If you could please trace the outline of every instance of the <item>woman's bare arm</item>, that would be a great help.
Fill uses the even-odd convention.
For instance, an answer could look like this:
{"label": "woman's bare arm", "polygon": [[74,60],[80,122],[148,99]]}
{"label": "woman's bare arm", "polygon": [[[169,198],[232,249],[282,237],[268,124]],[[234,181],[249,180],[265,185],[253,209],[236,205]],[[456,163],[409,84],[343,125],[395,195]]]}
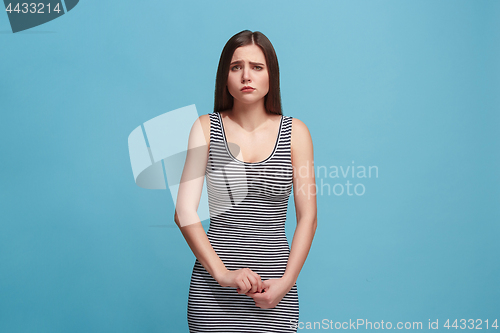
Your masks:
{"label": "woman's bare arm", "polygon": [[206,167],[208,162],[210,131],[210,123],[209,114],[200,116],[196,122],[192,126],[189,138],[188,149],[179,187],[174,218],[189,246],[200,263],[207,271],[221,286],[236,287],[243,293],[249,290],[256,291],[262,289],[261,280],[259,275],[249,269],[243,269],[235,271],[229,271],[213,248],[207,236],[197,213],[202,191]]}
{"label": "woman's bare arm", "polygon": [[310,249],[317,225],[317,217],[316,188],[314,172],[313,155],[313,145],[310,133],[306,125],[298,119],[292,118],[292,156],[294,197],[297,221],[297,225],[294,234],[286,270],[282,279],[287,282],[289,287],[293,287],[304,264]]}
{"label": "woman's bare arm", "polygon": [[188,149],[180,183],[178,191],[174,220],[179,227],[189,246],[198,260],[207,271],[217,280],[222,273],[227,269],[216,253],[210,243],[199,218],[197,211],[202,191],[205,171],[208,159],[209,143],[206,133],[210,128],[209,115],[201,115],[193,125],[189,136]]}

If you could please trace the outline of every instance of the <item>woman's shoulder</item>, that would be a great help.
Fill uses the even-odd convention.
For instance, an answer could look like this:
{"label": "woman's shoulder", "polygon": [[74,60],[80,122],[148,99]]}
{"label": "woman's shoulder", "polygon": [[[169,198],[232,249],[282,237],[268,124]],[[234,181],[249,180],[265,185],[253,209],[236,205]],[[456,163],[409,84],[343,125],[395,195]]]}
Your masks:
{"label": "woman's shoulder", "polygon": [[199,140],[203,138],[206,145],[208,146],[210,141],[210,114],[199,115],[198,117],[194,122],[191,129],[191,134],[190,134],[192,138],[196,138],[198,144],[201,144]]}
{"label": "woman's shoulder", "polygon": [[210,114],[205,114],[198,116],[198,117],[195,122],[200,124],[204,132],[205,131],[210,129]]}
{"label": "woman's shoulder", "polygon": [[291,141],[291,145],[292,151],[299,150],[312,150],[312,140],[310,132],[307,126],[304,122],[297,118],[293,117],[292,120]]}
{"label": "woman's shoulder", "polygon": [[292,118],[292,137],[294,133],[295,132],[300,138],[300,136],[309,135],[309,130],[307,126],[304,122],[299,119],[295,117],[289,117]]}

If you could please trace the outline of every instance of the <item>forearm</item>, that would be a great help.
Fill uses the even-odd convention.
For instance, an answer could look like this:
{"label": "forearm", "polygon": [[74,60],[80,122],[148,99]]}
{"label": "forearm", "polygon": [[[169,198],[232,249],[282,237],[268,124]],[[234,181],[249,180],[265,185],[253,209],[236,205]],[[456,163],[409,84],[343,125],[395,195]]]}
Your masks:
{"label": "forearm", "polygon": [[218,281],[220,276],[227,271],[226,267],[213,248],[204,230],[198,215],[196,212],[183,213],[181,218],[179,217],[176,211],[174,219],[176,223],[179,227],[182,233],[193,253],[200,263],[215,280]]}
{"label": "forearm", "polygon": [[287,283],[290,288],[294,285],[304,264],[310,249],[316,229],[317,222],[316,218],[309,218],[298,221],[296,229],[294,233],[293,239],[286,270],[282,278]]}

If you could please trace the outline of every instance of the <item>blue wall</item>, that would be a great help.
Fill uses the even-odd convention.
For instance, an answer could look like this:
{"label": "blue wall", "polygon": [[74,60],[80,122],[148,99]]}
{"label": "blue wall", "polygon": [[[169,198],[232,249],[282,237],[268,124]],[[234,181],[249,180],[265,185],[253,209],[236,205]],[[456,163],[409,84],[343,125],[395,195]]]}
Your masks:
{"label": "blue wall", "polygon": [[[145,190],[134,183],[126,140],[132,130],[146,121],[168,111],[195,103],[199,115],[212,112],[216,69],[223,46],[232,35],[244,29],[263,31],[274,44],[280,64],[283,113],[300,119],[308,126],[314,141],[315,165],[339,170],[339,178],[316,176],[317,185],[337,187],[335,192],[318,193],[318,230],[298,283],[301,322],[365,320],[373,322],[422,322],[425,329],[438,318],[440,331],[447,319],[500,319],[499,210],[500,40],[499,1],[254,1],[250,2],[194,1],[81,1],[71,12],[36,28],[13,34],[6,14],[0,13],[1,211],[0,236],[0,332],[187,332],[186,309],[190,275],[195,258],[173,220],[173,202],[168,190]],[[341,174],[340,170],[375,166],[369,179]],[[292,196],[287,219],[287,234],[291,242],[296,221]],[[347,195],[346,181],[358,186],[358,195]]]}

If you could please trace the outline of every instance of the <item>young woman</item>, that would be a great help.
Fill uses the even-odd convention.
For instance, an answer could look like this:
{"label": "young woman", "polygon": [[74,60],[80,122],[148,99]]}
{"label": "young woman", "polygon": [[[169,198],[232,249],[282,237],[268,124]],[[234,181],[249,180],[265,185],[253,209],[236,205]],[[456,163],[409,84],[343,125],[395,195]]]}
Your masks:
{"label": "young woman", "polygon": [[[222,52],[216,77],[215,106],[213,113],[200,116],[191,129],[186,160],[179,188],[174,219],[196,257],[190,283],[187,318],[190,332],[296,332],[299,313],[298,294],[296,281],[309,251],[317,225],[316,191],[313,167],[313,144],[308,128],[299,119],[282,115],[279,82],[278,61],[272,44],[262,33],[245,30],[233,36],[226,44]],[[297,224],[290,249],[285,233],[287,207],[293,184]],[[197,211],[203,185],[206,176],[210,215],[210,225],[207,233],[203,230]]]}

